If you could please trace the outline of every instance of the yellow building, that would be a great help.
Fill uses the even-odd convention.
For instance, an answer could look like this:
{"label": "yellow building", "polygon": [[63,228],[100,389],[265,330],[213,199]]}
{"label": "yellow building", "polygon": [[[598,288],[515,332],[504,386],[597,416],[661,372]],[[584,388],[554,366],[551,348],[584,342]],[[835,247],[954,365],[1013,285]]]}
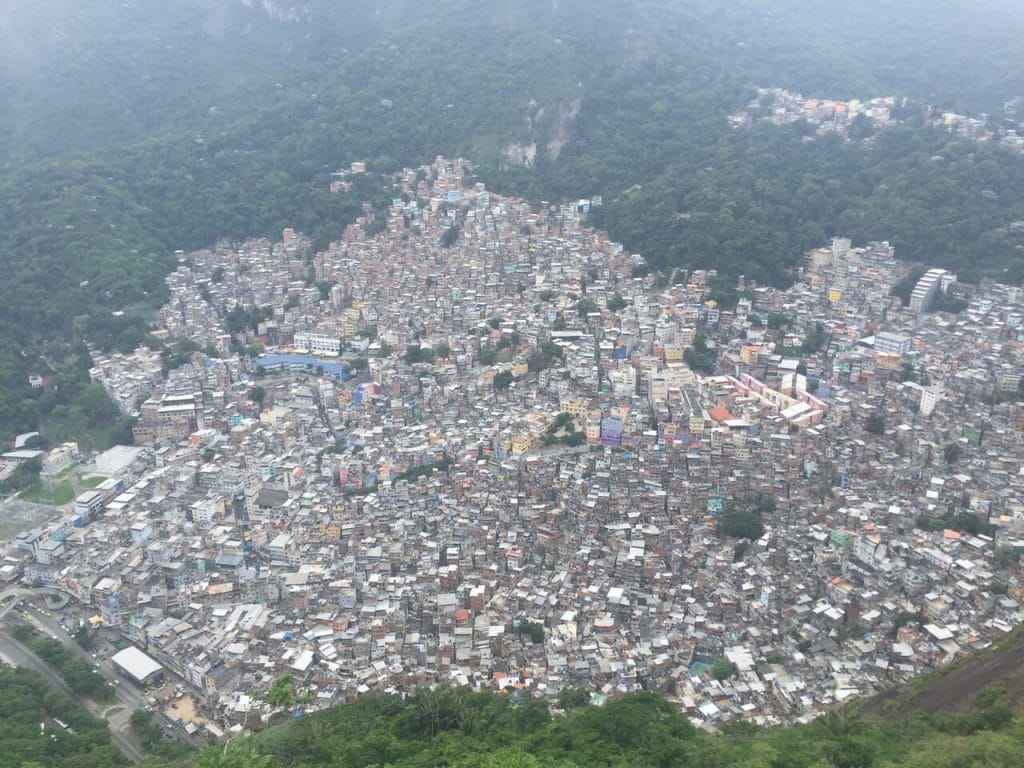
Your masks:
{"label": "yellow building", "polygon": [[683,362],[684,349],[681,345],[675,344],[666,344],[664,347],[664,359],[666,363],[679,362]]}
{"label": "yellow building", "polygon": [[874,356],[875,364],[879,369],[890,370],[896,370],[900,368],[901,362],[901,358],[898,354],[892,353],[888,353],[876,352]]}
{"label": "yellow building", "polygon": [[521,433],[513,437],[511,447],[513,455],[521,455],[530,451],[538,444],[538,438],[536,434],[530,433]]}
{"label": "yellow building", "polygon": [[747,365],[755,365],[762,350],[762,345],[744,345],[740,350],[740,358],[743,363]]}
{"label": "yellow building", "polygon": [[561,402],[560,406],[562,411],[570,414],[576,419],[581,420],[586,417],[588,409],[588,403],[586,399],[580,398],[567,398]]}

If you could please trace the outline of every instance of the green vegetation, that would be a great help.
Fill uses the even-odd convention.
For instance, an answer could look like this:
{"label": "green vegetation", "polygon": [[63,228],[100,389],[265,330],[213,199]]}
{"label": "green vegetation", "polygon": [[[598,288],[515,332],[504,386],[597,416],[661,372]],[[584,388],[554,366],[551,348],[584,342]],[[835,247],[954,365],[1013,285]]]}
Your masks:
{"label": "green vegetation", "polygon": [[760,515],[752,509],[746,508],[737,508],[722,512],[719,524],[719,534],[727,537],[756,540],[764,534],[764,528]]}
{"label": "green vegetation", "polygon": [[525,635],[529,637],[532,643],[539,644],[543,642],[544,638],[544,628],[542,624],[525,619],[520,620],[516,627],[516,633],[521,636]]}
{"label": "green vegetation", "polygon": [[21,494],[20,498],[28,502],[53,506],[61,506],[69,503],[74,500],[76,494],[69,480],[53,481],[40,479]]}
{"label": "green vegetation", "polygon": [[24,490],[31,491],[40,485],[40,474],[42,470],[42,462],[37,458],[21,461],[12,473],[0,483],[0,492],[7,493],[14,493]]}
{"label": "green vegetation", "polygon": [[87,662],[66,648],[58,641],[48,638],[36,638],[32,629],[26,625],[18,625],[10,627],[10,634],[32,651],[36,655],[59,673],[73,693],[92,698],[97,701],[108,701],[114,698],[113,691],[102,675],[96,673]]}
{"label": "green vegetation", "polygon": [[187,338],[183,338],[174,340],[162,350],[161,354],[162,362],[162,367],[165,372],[171,370],[181,367],[189,362],[194,353],[201,351],[201,348],[199,344]]}
{"label": "green vegetation", "polygon": [[497,372],[493,379],[493,384],[495,391],[501,392],[506,391],[510,388],[515,378],[511,371],[505,370]]}
{"label": "green vegetation", "polygon": [[627,303],[624,297],[620,293],[616,293],[611,297],[609,298],[606,304],[607,308],[613,312],[619,312],[627,306]]}
{"label": "green vegetation", "polygon": [[707,332],[703,329],[698,329],[695,335],[693,347],[684,350],[684,360],[689,367],[695,371],[709,375],[714,373],[717,353],[710,348],[707,342]]}
{"label": "green vegetation", "polygon": [[266,394],[265,388],[257,385],[250,389],[246,396],[248,400],[262,407],[265,400]]}
{"label": "green vegetation", "polygon": [[485,345],[480,348],[477,356],[477,360],[481,366],[489,366],[494,364],[497,359],[497,353],[495,349],[489,345]]}
{"label": "green vegetation", "polygon": [[884,415],[880,411],[875,411],[868,417],[865,423],[865,429],[868,433],[876,435],[884,435],[886,427]]}
{"label": "green vegetation", "polygon": [[448,248],[455,244],[461,233],[460,227],[456,225],[453,225],[447,229],[442,236],[440,242],[443,247]]}
{"label": "green vegetation", "polygon": [[710,673],[715,680],[722,681],[736,676],[738,672],[737,665],[733,662],[723,659],[714,663],[710,669]]}
{"label": "green vegetation", "polygon": [[929,531],[938,532],[949,529],[974,535],[981,533],[987,534],[991,532],[993,527],[973,512],[966,510],[950,510],[941,515],[934,516],[924,515],[919,516],[915,521],[918,528]]}
{"label": "green vegetation", "polygon": [[[0,749],[0,768],[115,768],[129,764],[110,742],[110,733],[105,722],[93,717],[76,702],[46,684],[39,674],[28,670],[0,665]],[[61,727],[56,720],[63,722],[67,727]]]}
{"label": "green vegetation", "polygon": [[564,361],[564,350],[552,341],[545,341],[529,355],[527,362],[529,371],[537,373],[551,367],[557,361],[561,362]]}
{"label": "green vegetation", "polygon": [[559,706],[566,711],[587,705],[592,698],[590,692],[581,688],[573,688],[565,688],[559,692],[558,699]]}
{"label": "green vegetation", "polygon": [[834,630],[834,637],[836,642],[841,644],[850,639],[863,638],[866,632],[865,628],[858,623],[854,622],[844,623]]}
{"label": "green vegetation", "polygon": [[952,465],[958,461],[962,455],[962,447],[957,443],[949,443],[943,447],[943,456],[946,463]]}
{"label": "green vegetation", "polygon": [[765,730],[746,723],[729,724],[719,736],[696,729],[675,706],[652,692],[631,694],[600,707],[589,706],[590,694],[574,687],[563,690],[558,699],[565,715],[553,715],[543,703],[522,694],[473,693],[467,689],[419,689],[403,699],[370,693],[352,703],[287,722],[254,737],[203,749],[191,764],[197,768],[328,768],[459,766],[463,768],[540,768],[713,766],[717,768],[954,768],[1016,768],[1024,742],[1024,725],[1008,706],[1005,686],[995,685],[982,691],[968,711],[881,719],[831,713],[807,725]]}
{"label": "green vegetation", "polygon": [[141,708],[132,712],[129,722],[130,728],[143,748],[152,754],[165,759],[176,759],[183,758],[191,754],[193,750],[185,745],[170,739],[153,719],[155,714],[151,709]]}
{"label": "green vegetation", "polygon": [[[575,0],[500,0],[482,9],[468,0],[452,0],[434,14],[410,0],[312,0],[297,7],[295,21],[282,24],[255,3],[210,4],[193,0],[123,7],[105,0],[40,1],[4,15],[10,38],[27,42],[7,52],[8,81],[0,96],[0,265],[0,438],[40,427],[53,442],[75,435],[88,448],[128,439],[127,428],[103,393],[88,390],[89,356],[82,339],[105,351],[152,343],[146,321],[168,296],[161,277],[177,265],[173,250],[206,247],[221,238],[277,237],[287,225],[307,233],[321,250],[358,216],[368,215],[368,232],[381,228],[393,193],[385,173],[431,161],[438,153],[471,158],[488,187],[539,201],[603,195],[591,221],[647,260],[666,286],[678,267],[715,267],[723,277],[713,286],[724,304],[735,299],[734,280],[740,274],[768,284],[786,283],[803,250],[834,234],[893,241],[899,257],[950,267],[970,281],[986,273],[1014,282],[1023,279],[1024,158],[992,143],[964,143],[920,119],[916,103],[994,116],[1022,89],[1017,40],[1024,36],[1024,14],[1009,0],[995,0],[984,14],[957,0],[813,4],[779,0],[768,14],[757,0],[739,0],[724,11],[712,0],[596,4]],[[749,99],[751,84],[778,85],[821,97],[911,96],[905,125],[853,142],[804,135],[806,126],[727,128],[726,114]],[[348,190],[329,192],[332,172],[354,160],[366,160],[370,172],[348,177]],[[509,164],[501,150],[514,143],[538,148],[531,167]],[[245,309],[218,307],[233,334],[255,326]],[[28,374],[48,375],[55,387],[31,390]],[[436,43],[441,37],[459,40],[459,57]],[[460,236],[459,221],[441,239],[449,246]],[[186,352],[173,347],[169,363]]]}
{"label": "green vegetation", "polygon": [[586,441],[586,433],[575,428],[575,423],[572,415],[566,412],[562,412],[555,417],[545,430],[542,440],[543,446],[551,446],[557,444],[569,446],[576,446],[583,445]]}
{"label": "green vegetation", "polygon": [[746,539],[740,539],[734,546],[733,552],[734,562],[741,562],[749,549],[749,541]]}
{"label": "green vegetation", "polygon": [[[827,337],[822,323],[818,322],[812,329],[808,331],[800,345],[785,347],[779,347],[776,352],[784,356],[795,357],[804,357],[818,352],[827,341]],[[796,372],[806,375],[806,364],[801,362]]]}
{"label": "green vegetation", "polygon": [[[602,189],[610,203],[594,211],[594,223],[607,229],[628,247],[646,255],[653,267],[714,267],[729,276],[742,274],[766,284],[784,284],[790,279],[785,271],[796,266],[801,253],[833,234],[846,233],[859,242],[888,238],[901,258],[948,265],[967,280],[1005,269],[1004,277],[1017,282],[1024,274],[1013,254],[1024,234],[1009,225],[1020,217],[1021,210],[1000,210],[1002,196],[1020,194],[1024,159],[998,147],[975,145],[957,144],[941,129],[911,124],[882,132],[870,146],[845,143],[837,137],[819,137],[808,143],[790,129],[759,124],[745,130],[721,133],[706,127],[707,149],[696,156],[679,152],[667,168],[653,169],[642,190],[627,197]],[[660,142],[666,156],[695,138],[688,132]],[[955,254],[937,233],[952,231],[961,250]],[[991,186],[998,199],[979,206],[981,192]],[[600,144],[612,128],[601,125]]]}
{"label": "green vegetation", "polygon": [[280,708],[289,708],[295,700],[294,684],[290,675],[286,673],[276,678],[267,693],[266,699],[272,706]]}
{"label": "green vegetation", "polygon": [[[441,459],[435,462],[414,466],[399,473],[393,478],[392,483],[403,481],[414,481],[421,477],[429,477],[435,472],[447,472],[454,462],[450,455],[446,453]],[[346,491],[346,495],[366,495],[376,491],[379,483],[373,483],[356,490]]]}
{"label": "green vegetation", "polygon": [[996,547],[995,558],[996,562],[999,567],[1004,568],[1018,565],[1020,561],[1021,551],[1019,548],[1004,544],[1001,544]]}
{"label": "green vegetation", "polygon": [[575,308],[579,317],[585,319],[588,315],[600,311],[598,306],[594,301],[584,298],[577,301]]}
{"label": "green vegetation", "polygon": [[142,708],[134,711],[130,717],[130,725],[132,730],[144,748],[150,750],[162,740],[162,735],[159,727],[152,722],[154,714],[152,710]]}
{"label": "green vegetation", "polygon": [[411,344],[407,346],[404,358],[405,362],[411,365],[421,363],[432,363],[434,358],[432,349],[423,347],[418,344]]}
{"label": "green vegetation", "polygon": [[453,465],[453,459],[447,453],[438,461],[413,467],[402,472],[397,475],[394,480],[396,482],[405,480],[410,481],[426,476],[428,477],[436,471],[445,472]]}
{"label": "green vegetation", "polygon": [[990,580],[985,587],[986,591],[993,595],[1006,595],[1008,591],[1008,586],[1003,582],[995,580]]}
{"label": "green vegetation", "polygon": [[774,512],[776,503],[774,497],[764,494],[755,494],[747,498],[738,499],[728,505],[727,509],[720,513],[718,520],[718,529],[719,535],[731,538],[757,540],[764,534],[763,515]]}
{"label": "green vegetation", "polygon": [[75,630],[72,636],[76,643],[85,650],[92,650],[95,644],[92,633],[89,628],[88,624],[83,623]]}

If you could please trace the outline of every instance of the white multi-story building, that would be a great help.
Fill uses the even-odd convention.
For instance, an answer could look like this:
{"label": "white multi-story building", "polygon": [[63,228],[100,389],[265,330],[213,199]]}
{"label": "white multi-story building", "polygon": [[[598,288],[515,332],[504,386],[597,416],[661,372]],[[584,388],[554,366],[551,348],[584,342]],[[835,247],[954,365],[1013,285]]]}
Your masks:
{"label": "white multi-story building", "polygon": [[956,275],[940,268],[935,268],[927,271],[920,279],[913,290],[910,301],[910,309],[915,312],[925,312],[929,309],[935,298],[940,291],[945,292],[952,283],[956,281]]}
{"label": "white multi-story building", "polygon": [[301,332],[295,334],[293,342],[294,347],[312,354],[317,354],[335,356],[339,355],[341,350],[341,342],[339,338],[326,334]]}
{"label": "white multi-story building", "polygon": [[942,390],[938,387],[926,387],[921,390],[921,398],[919,406],[919,412],[924,416],[930,416],[935,408],[942,395]]}

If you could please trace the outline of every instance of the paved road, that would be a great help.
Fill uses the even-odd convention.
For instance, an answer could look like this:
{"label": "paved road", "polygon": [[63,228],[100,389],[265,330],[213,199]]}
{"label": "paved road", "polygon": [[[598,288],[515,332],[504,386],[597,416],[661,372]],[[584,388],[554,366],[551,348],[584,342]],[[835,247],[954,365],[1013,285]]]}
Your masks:
{"label": "paved road", "polygon": [[24,595],[20,592],[9,592],[5,590],[3,593],[0,593],[0,620],[6,617],[8,613],[12,611],[19,605],[21,600]]}
{"label": "paved road", "polygon": [[6,588],[0,592],[0,621],[4,618],[19,605],[24,598],[36,595],[55,595],[62,598],[66,605],[69,595],[58,590],[45,588],[35,589],[15,586]]}
{"label": "paved road", "polygon": [[[120,674],[107,659],[95,659],[69,636],[60,625],[60,618],[47,610],[41,610],[26,599],[47,590],[35,590],[22,587],[11,587],[0,591],[0,622],[18,606],[22,609],[25,622],[37,628],[42,634],[56,639],[72,653],[94,667],[110,681],[120,681],[114,687],[116,697],[129,716],[135,710],[149,707],[146,694],[125,681],[120,680]],[[8,642],[6,648],[13,642],[21,649],[23,659],[26,655],[36,662],[32,666],[11,658],[17,665],[45,671],[47,680],[57,679],[60,683],[59,687],[77,700],[82,700],[70,692],[56,673],[29,651],[12,639],[0,633]],[[127,728],[127,717],[124,724],[109,723],[117,747],[132,760],[140,761],[143,753],[122,733],[118,732],[118,727]],[[154,711],[154,724],[164,727],[169,726],[164,731],[179,741],[191,746],[197,746],[197,742],[160,711]],[[106,719],[103,713],[109,706],[88,707],[96,716]],[[131,754],[126,749],[134,750]]]}
{"label": "paved road", "polygon": [[[47,683],[62,691],[74,700],[79,701],[95,716],[104,719],[103,712],[106,707],[90,702],[83,701],[71,691],[61,678],[52,669],[19,643],[4,633],[0,633],[0,654],[16,666],[39,672]],[[130,760],[136,763],[141,762],[145,757],[144,752],[121,733],[111,726],[110,731],[113,744]]]}
{"label": "paved road", "polygon": [[[100,668],[97,670],[111,681],[116,680],[120,681],[115,687],[115,693],[120,702],[131,711],[144,708],[150,708],[146,700],[150,695],[140,690],[127,681],[122,679],[119,673],[108,659],[95,659],[66,633],[61,626],[57,617],[38,610],[35,606],[28,604],[26,608],[27,619],[45,633],[53,636],[70,651],[91,665]],[[183,730],[158,711],[154,711],[154,723],[162,727],[171,726],[170,732],[179,740],[194,747],[198,745]]]}

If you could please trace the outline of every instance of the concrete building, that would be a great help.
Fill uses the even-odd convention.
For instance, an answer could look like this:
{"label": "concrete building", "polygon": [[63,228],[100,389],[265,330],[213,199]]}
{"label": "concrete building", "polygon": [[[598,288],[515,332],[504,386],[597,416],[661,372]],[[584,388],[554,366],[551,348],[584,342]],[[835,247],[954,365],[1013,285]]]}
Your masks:
{"label": "concrete building", "polygon": [[182,438],[199,428],[202,421],[202,396],[197,394],[173,395],[168,394],[161,397],[151,397],[143,403],[138,421],[133,427],[133,437],[136,443],[156,442]]}
{"label": "concrete building", "polygon": [[[272,345],[313,329],[369,351],[364,380],[349,386],[308,371],[263,380],[265,402],[249,400],[256,380],[241,359],[191,363],[153,392],[199,392],[205,427],[157,446],[124,469],[106,515],[81,527],[58,520],[16,540],[24,577],[77,594],[103,624],[183,680],[216,721],[268,720],[273,708],[249,695],[289,671],[314,710],[373,691],[447,684],[494,690],[520,688],[553,701],[565,685],[586,686],[598,701],[647,686],[665,690],[694,721],[713,728],[736,716],[764,725],[808,719],[852,695],[863,695],[990,642],[1023,619],[1024,577],[1008,568],[1005,600],[987,595],[998,546],[1024,540],[1024,415],[1015,403],[984,403],[1000,371],[1024,371],[1024,342],[1008,329],[1020,308],[1007,287],[983,288],[954,322],[896,307],[889,290],[908,274],[886,242],[846,250],[784,291],[748,284],[749,304],[710,326],[706,271],[677,276],[670,286],[632,275],[638,259],[584,225],[574,205],[532,211],[524,202],[466,189],[454,163],[440,159],[426,176],[410,170],[404,182],[410,204],[396,198],[378,237],[356,226],[313,261],[318,277],[346,288],[336,303],[308,300],[304,239],[223,244],[194,254],[168,280],[173,300],[161,314],[169,335],[208,340],[224,338],[223,320],[199,292],[205,284],[219,305],[272,306],[277,330],[239,331],[233,341]],[[718,536],[715,517],[756,494],[773,498],[761,536],[738,563],[733,543]],[[958,407],[931,405],[921,383],[900,380],[900,356],[858,343],[881,329],[912,340],[915,371]],[[992,521],[991,536],[923,530],[912,523],[917,515],[939,516],[955,504]],[[706,327],[723,375],[699,377],[675,357],[693,344],[696,327]],[[564,411],[587,437],[586,445],[546,444],[547,428]],[[452,222],[439,206],[455,190],[465,224],[459,241],[442,253],[436,244]],[[782,355],[820,323],[830,344],[796,359]],[[890,636],[896,616],[926,604],[934,627],[906,625]],[[543,371],[531,371],[526,360],[547,340],[561,351]],[[587,294],[599,309],[582,319],[574,309],[582,278],[593,270]],[[407,363],[405,348],[447,346],[434,362]],[[719,682],[706,669],[721,657],[737,663],[738,677]],[[48,540],[66,548],[53,566],[29,561]],[[507,631],[525,617],[545,627],[541,642]],[[936,459],[953,439],[965,453],[954,467]],[[496,391],[493,376],[504,370],[516,376],[515,387]],[[111,359],[106,375],[122,379],[132,362]],[[622,293],[628,306],[614,312],[603,309],[612,293]],[[871,413],[885,416],[882,435],[867,430]],[[132,678],[144,682],[156,669],[140,663]],[[788,318],[781,328],[762,321],[774,312]],[[844,639],[843,622],[865,629]],[[207,277],[220,266],[226,278],[215,285]]]}
{"label": "concrete building", "polygon": [[941,388],[932,386],[921,389],[921,397],[919,407],[919,412],[924,416],[930,416],[934,411],[937,404],[941,398],[942,394]]}
{"label": "concrete building", "polygon": [[911,351],[912,347],[912,340],[910,337],[887,332],[881,332],[875,335],[874,349],[878,352],[896,354],[902,357]]}
{"label": "concrete building", "polygon": [[163,678],[163,668],[159,663],[137,648],[131,646],[122,650],[110,657],[111,662],[128,679],[138,687],[143,688],[159,683]]}
{"label": "concrete building", "polygon": [[77,516],[81,516],[85,520],[94,520],[101,510],[105,500],[103,494],[98,491],[93,490],[84,492],[77,497],[74,502],[74,512]]}
{"label": "concrete building", "polygon": [[299,332],[295,334],[293,342],[294,347],[311,354],[335,356],[339,355],[341,350],[341,342],[338,337],[320,333]]}
{"label": "concrete building", "polygon": [[144,449],[139,447],[117,445],[97,456],[95,463],[97,473],[103,475],[114,475],[125,470],[144,453]]}
{"label": "concrete building", "polygon": [[945,292],[952,283],[956,281],[956,276],[944,269],[936,268],[928,270],[919,280],[912,291],[909,307],[911,311],[921,313],[928,311],[939,292]]}

